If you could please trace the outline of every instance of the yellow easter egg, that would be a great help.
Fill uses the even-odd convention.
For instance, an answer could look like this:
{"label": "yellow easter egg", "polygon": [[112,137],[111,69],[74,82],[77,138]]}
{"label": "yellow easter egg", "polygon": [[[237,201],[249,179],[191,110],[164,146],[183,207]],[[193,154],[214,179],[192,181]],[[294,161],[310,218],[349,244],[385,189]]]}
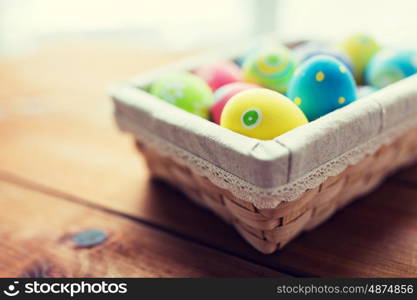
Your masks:
{"label": "yellow easter egg", "polygon": [[362,34],[357,34],[349,37],[343,41],[340,45],[341,49],[348,55],[351,60],[353,65],[354,73],[355,78],[358,83],[362,83],[363,79],[364,71],[368,63],[373,56],[380,50],[380,46],[378,44],[374,39],[369,36]]}
{"label": "yellow easter egg", "polygon": [[309,123],[301,109],[292,101],[280,93],[268,89],[256,88],[241,92],[232,97],[227,103],[224,108],[221,117],[220,125],[226,128],[241,134],[247,136],[263,140],[267,140],[272,139],[294,128]]}

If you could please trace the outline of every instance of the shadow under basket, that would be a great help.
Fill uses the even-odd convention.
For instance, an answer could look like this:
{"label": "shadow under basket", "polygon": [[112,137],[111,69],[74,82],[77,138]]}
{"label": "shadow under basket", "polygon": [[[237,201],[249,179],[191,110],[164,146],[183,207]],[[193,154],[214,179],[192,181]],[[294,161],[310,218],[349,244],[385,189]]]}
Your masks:
{"label": "shadow under basket", "polygon": [[415,160],[417,153],[417,128],[410,131],[390,144],[383,146],[373,154],[367,156],[358,163],[347,168],[337,176],[330,177],[317,187],[306,191],[302,196],[295,200],[288,202],[282,202],[272,209],[258,209],[252,204],[235,196],[227,190],[217,187],[206,177],[197,174],[185,166],[179,163],[138,141],[136,143],[138,149],[145,157],[153,177],[162,179],[181,189],[194,202],[212,211],[225,221],[233,225],[243,238],[259,251],[268,254],[281,248],[303,231],[311,230],[325,221],[336,211],[358,197],[369,192],[374,188],[399,165],[403,165]]}
{"label": "shadow under basket", "polygon": [[120,129],[133,135],[139,150],[143,153],[153,177],[161,178],[184,192],[195,202],[212,211],[234,226],[242,237],[262,253],[271,253],[281,248],[303,231],[309,230],[322,223],[336,211],[354,199],[369,192],[394,170],[417,160],[417,75],[402,80],[271,140],[263,141],[247,137],[225,129],[214,123],[184,111],[146,92],[153,81],[169,72],[190,71],[211,61],[232,60],[242,49],[225,53],[209,54],[187,60],[138,77],[113,88],[111,92],[115,107],[115,119]]}

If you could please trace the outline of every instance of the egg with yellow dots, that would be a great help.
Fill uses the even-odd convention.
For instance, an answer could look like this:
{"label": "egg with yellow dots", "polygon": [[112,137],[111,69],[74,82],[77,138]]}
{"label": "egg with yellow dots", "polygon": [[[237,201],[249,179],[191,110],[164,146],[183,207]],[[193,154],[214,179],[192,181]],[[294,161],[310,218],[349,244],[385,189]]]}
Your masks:
{"label": "egg with yellow dots", "polygon": [[291,81],[287,95],[305,114],[310,122],[346,105],[356,100],[356,84],[351,73],[343,63],[333,57],[325,55],[317,55],[303,62],[297,69]]}
{"label": "egg with yellow dots", "polygon": [[364,73],[365,69],[369,62],[372,58],[380,49],[379,44],[371,37],[367,35],[363,34],[356,34],[351,36],[346,39],[339,45],[342,50],[348,55],[353,64],[354,76],[358,83],[362,83],[364,78]]}
{"label": "egg with yellow dots", "polygon": [[223,110],[221,117],[220,125],[223,127],[246,136],[263,140],[269,140],[295,128],[308,123],[307,119],[303,112],[289,99],[285,96],[277,92],[268,89],[260,88],[254,88],[239,93],[234,96],[228,101]]}
{"label": "egg with yellow dots", "polygon": [[244,81],[255,84],[283,93],[287,92],[288,84],[296,68],[296,59],[287,47],[281,46],[266,46],[266,47],[258,50],[254,53],[248,56],[243,63],[242,69],[243,71],[243,77]]}

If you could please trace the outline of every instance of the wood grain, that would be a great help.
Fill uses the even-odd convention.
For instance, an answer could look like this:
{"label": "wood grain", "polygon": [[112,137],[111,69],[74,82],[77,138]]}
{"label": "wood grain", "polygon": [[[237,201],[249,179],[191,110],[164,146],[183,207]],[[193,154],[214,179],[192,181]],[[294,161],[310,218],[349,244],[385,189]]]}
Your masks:
{"label": "wood grain", "polygon": [[[143,183],[147,173],[139,170],[144,170],[143,161],[134,152],[128,137],[121,135],[115,127],[112,117],[112,106],[107,95],[107,88],[119,80],[125,79],[135,74],[179,58],[180,54],[174,55],[136,47],[116,46],[114,44],[83,41],[50,46],[24,58],[0,62],[5,69],[0,72],[2,85],[9,87],[0,93],[0,164],[1,168],[78,195],[105,202],[135,201],[142,196]],[[115,182],[115,178],[120,178],[120,182]]]}
{"label": "wood grain", "polygon": [[[37,277],[181,277],[278,277],[282,274],[184,240],[125,218],[76,204],[0,181],[0,204],[4,213],[0,219],[0,277],[30,276]],[[104,243],[88,249],[76,247],[72,239],[73,235],[93,228],[100,229],[108,234],[109,238]]]}
{"label": "wood grain", "polygon": [[[142,202],[143,219],[163,228],[169,229],[182,236],[234,254],[242,258],[262,264],[294,275],[336,277],[413,277],[417,276],[417,190],[404,188],[388,181],[384,186],[365,198],[359,200],[338,213],[329,221],[315,230],[303,234],[281,251],[271,255],[262,255],[245,243],[232,229],[210,213],[193,205],[179,193],[164,184],[152,182],[151,187],[155,194],[149,199]],[[166,205],[167,199],[171,205]]]}
{"label": "wood grain", "polygon": [[[210,213],[194,206],[178,191],[162,183],[150,182],[143,158],[137,154],[129,137],[118,132],[112,120],[111,106],[105,92],[107,86],[112,82],[173,58],[153,53],[141,59],[140,51],[118,47],[106,47],[101,55],[96,55],[100,47],[88,44],[83,46],[59,47],[45,50],[29,58],[5,63],[10,72],[16,74],[9,92],[0,93],[0,104],[3,109],[0,118],[0,178],[72,201],[74,206],[91,206],[108,209],[136,219],[150,226],[191,241],[255,262],[296,275],[323,276],[416,276],[416,219],[417,191],[396,183],[394,179],[370,196],[360,200],[339,213],[329,222],[312,232],[304,234],[279,253],[267,256],[258,253],[245,243],[232,229]],[[23,64],[26,70],[23,74],[17,71]],[[44,213],[40,208],[39,218],[45,218]],[[60,255],[51,250],[49,256]],[[1,76],[7,77],[8,72],[0,72]],[[19,240],[13,247],[19,247]]]}

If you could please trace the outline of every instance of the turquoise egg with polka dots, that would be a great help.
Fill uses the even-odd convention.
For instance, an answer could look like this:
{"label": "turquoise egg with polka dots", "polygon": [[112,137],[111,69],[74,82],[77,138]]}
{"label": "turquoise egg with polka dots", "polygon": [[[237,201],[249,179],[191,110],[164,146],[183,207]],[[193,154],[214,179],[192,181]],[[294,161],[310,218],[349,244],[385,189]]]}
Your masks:
{"label": "turquoise egg with polka dots", "polygon": [[303,62],[296,70],[290,82],[287,96],[298,105],[310,121],[317,119],[356,100],[356,84],[352,74],[343,63],[333,57],[325,55],[317,55]]}
{"label": "turquoise egg with polka dots", "polygon": [[367,83],[376,88],[381,88],[417,73],[417,51],[405,50],[396,51],[394,50],[385,49],[380,51],[372,58],[365,71],[365,78]]}

